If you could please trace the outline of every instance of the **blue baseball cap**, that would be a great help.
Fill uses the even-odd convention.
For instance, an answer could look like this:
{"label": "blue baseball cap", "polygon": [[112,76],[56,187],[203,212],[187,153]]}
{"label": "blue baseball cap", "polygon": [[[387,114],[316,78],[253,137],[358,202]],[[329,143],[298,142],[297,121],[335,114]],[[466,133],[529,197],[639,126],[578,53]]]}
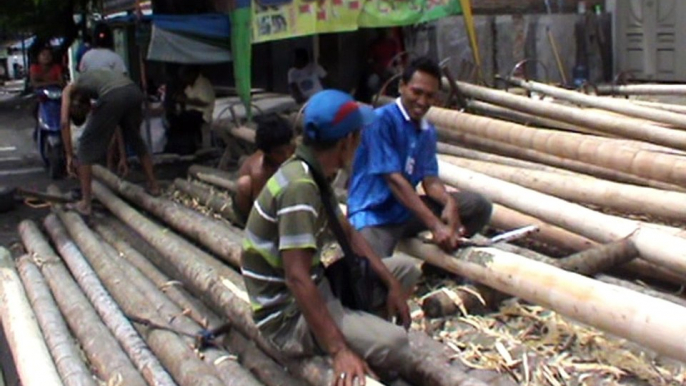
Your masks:
{"label": "blue baseball cap", "polygon": [[318,92],[310,98],[304,111],[304,135],[311,139],[319,142],[334,141],[342,138],[352,132],[359,130],[375,121],[376,115],[371,107],[357,103],[349,94],[338,90],[330,89]]}

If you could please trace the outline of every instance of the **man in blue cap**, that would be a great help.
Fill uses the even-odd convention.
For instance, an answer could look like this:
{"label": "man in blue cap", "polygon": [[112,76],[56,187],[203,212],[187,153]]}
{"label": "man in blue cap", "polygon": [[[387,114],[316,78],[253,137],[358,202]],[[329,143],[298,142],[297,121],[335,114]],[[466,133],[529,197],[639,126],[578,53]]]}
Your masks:
{"label": "man in blue cap", "polygon": [[372,374],[369,366],[383,370],[398,369],[410,350],[406,331],[411,322],[406,299],[421,274],[411,258],[396,257],[381,260],[361,235],[357,233],[337,207],[333,209],[349,244],[358,255],[366,257],[372,270],[387,289],[387,297],[378,302],[382,309],[385,300],[385,317],[396,318],[402,327],[369,313],[348,309],[334,296],[320,260],[327,225],[330,221],[317,181],[330,180],[351,162],[360,138],[362,128],[374,120],[372,109],[357,104],[348,94],[335,90],[325,90],[313,95],[305,109],[303,143],[296,150],[295,156],[283,164],[269,180],[253,205],[246,225],[242,262],[242,272],[253,310],[253,318],[264,337],[286,354],[301,356],[328,354],[332,357],[337,385],[364,384],[365,374]]}

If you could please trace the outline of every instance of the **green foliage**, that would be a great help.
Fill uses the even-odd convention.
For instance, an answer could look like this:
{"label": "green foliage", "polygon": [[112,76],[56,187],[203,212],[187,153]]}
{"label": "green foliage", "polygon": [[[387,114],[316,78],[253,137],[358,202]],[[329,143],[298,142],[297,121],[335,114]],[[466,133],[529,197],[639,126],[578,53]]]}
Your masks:
{"label": "green foliage", "polygon": [[0,28],[11,34],[28,33],[36,34],[39,38],[48,39],[54,37],[66,37],[71,35],[76,27],[73,20],[73,15],[81,10],[86,9],[93,0],[1,0],[0,5]]}

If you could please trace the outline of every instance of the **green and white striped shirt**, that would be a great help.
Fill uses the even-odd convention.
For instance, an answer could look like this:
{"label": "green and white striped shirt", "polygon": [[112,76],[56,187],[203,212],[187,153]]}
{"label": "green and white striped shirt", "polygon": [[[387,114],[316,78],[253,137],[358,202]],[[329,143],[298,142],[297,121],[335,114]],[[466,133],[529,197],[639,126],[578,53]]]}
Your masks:
{"label": "green and white striped shirt", "polygon": [[243,245],[242,264],[242,273],[250,299],[255,322],[262,332],[275,332],[285,323],[300,314],[295,299],[286,285],[282,251],[298,249],[311,249],[315,251],[310,270],[311,276],[316,284],[323,278],[323,268],[320,261],[320,252],[323,245],[327,227],[327,218],[318,187],[312,176],[308,163],[316,168],[320,167],[309,149],[301,145],[296,154],[300,157],[307,159],[307,163],[298,158],[293,158],[284,163],[268,181],[255,202],[248,218]]}

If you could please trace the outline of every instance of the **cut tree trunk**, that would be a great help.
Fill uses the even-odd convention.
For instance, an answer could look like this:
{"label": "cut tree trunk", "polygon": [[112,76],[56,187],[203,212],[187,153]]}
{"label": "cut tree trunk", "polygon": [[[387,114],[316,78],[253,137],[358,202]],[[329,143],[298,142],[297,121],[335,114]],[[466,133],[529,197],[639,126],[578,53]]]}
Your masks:
{"label": "cut tree trunk", "polygon": [[[135,267],[157,286],[167,296],[190,317],[197,323],[207,329],[218,327],[224,323],[216,314],[199,301],[177,285],[171,284],[172,280],[161,272],[137,250],[125,241],[118,237],[115,231],[103,224],[97,223],[94,228],[106,241],[116,248],[120,256]],[[242,365],[268,386],[297,386],[303,384],[285,371],[283,367],[267,356],[252,343],[236,330],[234,328],[225,335],[228,345],[238,356]]]}
{"label": "cut tree trunk", "polygon": [[596,205],[621,211],[625,213],[646,214],[673,220],[686,221],[686,193],[675,192],[612,182],[580,175],[564,175],[538,170],[529,170],[521,168],[441,155],[440,159],[455,165],[502,180],[517,184],[537,191],[575,202]]}
{"label": "cut tree trunk", "polygon": [[205,187],[193,182],[177,178],[174,182],[174,187],[184,193],[194,198],[203,205],[208,207],[228,220],[235,224],[239,223],[238,219],[233,210],[233,206],[231,205],[232,199],[226,195]]}
{"label": "cut tree trunk", "polygon": [[637,185],[654,187],[662,189],[686,192],[686,188],[648,178],[639,177],[630,173],[616,170],[610,168],[565,158],[529,148],[525,148],[499,141],[485,138],[478,134],[471,134],[438,128],[438,136],[442,140],[468,146],[480,150],[548,165],[609,180]]}
{"label": "cut tree trunk", "polygon": [[15,268],[13,259],[7,249],[0,247],[0,317],[5,336],[8,342],[21,383],[26,386],[63,385],[52,357],[36,320],[36,316],[30,304]]}
{"label": "cut tree trunk", "polygon": [[[188,344],[184,342],[180,334],[165,329],[155,328],[155,325],[167,326],[170,319],[158,311],[158,305],[148,300],[144,294],[145,290],[130,282],[127,274],[118,266],[105,257],[108,252],[95,238],[83,221],[76,213],[56,211],[66,228],[91,266],[112,296],[128,316],[152,322],[152,327],[137,325],[139,331],[155,354],[169,371],[179,385],[188,386],[200,384],[210,386],[219,386],[223,383],[219,378],[214,368],[199,359]],[[195,334],[197,329],[183,329],[169,327],[190,334]]]}
{"label": "cut tree trunk", "polygon": [[78,247],[68,235],[66,229],[54,213],[44,219],[44,226],[73,276],[105,324],[113,334],[134,364],[150,385],[177,385],[145,343],[132,324],[122,311],[86,260]]}
{"label": "cut tree trunk", "polygon": [[646,287],[624,280],[606,275],[596,275],[596,279],[605,283],[629,289],[633,291],[641,293],[651,297],[657,298],[671,302],[686,308],[686,299],[681,297],[669,294]]}
{"label": "cut tree trunk", "polygon": [[628,262],[637,257],[638,252],[632,241],[628,239],[623,239],[583,251],[561,259],[557,260],[554,265],[562,269],[586,276],[591,276],[609,270],[609,269]]}
{"label": "cut tree trunk", "polygon": [[682,105],[665,103],[661,103],[641,100],[633,99],[628,99],[629,102],[639,105],[669,111],[676,113],[682,114],[686,114],[686,106]]}
{"label": "cut tree trunk", "polygon": [[188,172],[190,176],[206,183],[217,186],[234,193],[236,192],[236,184],[234,180],[234,176],[229,173],[213,168],[199,165],[192,165]]}
{"label": "cut tree trunk", "polygon": [[551,309],[576,320],[644,345],[662,354],[682,361],[686,361],[686,345],[682,333],[686,327],[686,308],[625,289],[613,286],[516,255],[491,248],[468,248],[458,257],[445,254],[438,247],[424,243],[416,238],[402,242],[402,249],[407,253],[454,273],[489,286],[498,290]]}
{"label": "cut tree trunk", "polygon": [[[332,370],[319,358],[300,360],[285,357],[278,352],[259,333],[254,323],[249,309],[247,293],[242,290],[242,279],[238,274],[219,275],[214,268],[202,263],[205,258],[198,258],[204,253],[179,238],[172,238],[169,232],[159,237],[163,230],[131,209],[99,183],[95,182],[93,188],[94,194],[112,212],[124,222],[134,229],[165,256],[175,266],[195,295],[200,297],[222,311],[232,324],[245,335],[256,342],[260,348],[281,363],[285,364],[293,374],[305,379],[313,385],[328,384],[332,382]],[[417,358],[421,363],[409,365],[400,370],[411,382],[426,385],[457,385],[478,384],[462,372],[452,368],[446,364]],[[237,252],[241,249],[239,245],[235,245]],[[438,368],[442,371],[431,371]],[[447,379],[451,383],[443,383]]]}
{"label": "cut tree trunk", "polygon": [[97,375],[106,382],[116,383],[121,382],[126,385],[145,386],[146,382],[142,378],[109,330],[103,323],[92,306],[59,258],[52,249],[37,227],[33,222],[26,220],[19,224],[19,232],[26,250],[33,255],[34,260],[40,262],[39,266],[68,325],[79,341]]}
{"label": "cut tree trunk", "polygon": [[638,84],[634,85],[599,85],[597,88],[597,92],[602,95],[612,94],[613,95],[678,95],[676,96],[686,95],[686,85],[649,84]]}
{"label": "cut tree trunk", "polygon": [[535,225],[539,227],[539,231],[527,236],[533,239],[573,252],[585,250],[599,244],[594,241],[561,228],[542,221],[539,219],[519,212],[498,204],[494,204],[490,225],[501,230],[508,230],[522,227],[530,225]]}
{"label": "cut tree trunk", "polygon": [[668,283],[677,286],[681,286],[686,285],[686,276],[673,271],[640,259],[637,259],[621,266],[617,269],[620,273],[627,274],[639,278],[645,278],[654,281]]}
{"label": "cut tree trunk", "polygon": [[28,296],[50,351],[61,378],[66,386],[97,386],[94,376],[88,368],[77,345],[68,328],[44,278],[29,256],[24,256],[17,260],[17,267]]}
{"label": "cut tree trunk", "polygon": [[227,225],[203,215],[182,205],[163,198],[149,196],[142,187],[123,181],[102,167],[96,166],[93,169],[93,175],[104,182],[107,186],[142,208],[160,218],[176,229],[193,239],[209,247],[220,258],[235,267],[240,267],[240,248],[236,249],[236,244],[240,244],[240,236]]}
{"label": "cut tree trunk", "polygon": [[[626,147],[618,147],[610,141],[594,139],[582,134],[560,132],[551,130],[535,129],[512,123],[472,115],[444,109],[432,108],[427,115],[432,122],[439,126],[482,136],[487,138],[512,144],[525,149],[531,149],[608,168],[614,169],[646,178],[686,187],[686,159],[675,155],[633,149]],[[677,132],[686,136],[686,132],[671,131]]]}
{"label": "cut tree trunk", "polygon": [[517,185],[499,180],[440,161],[439,175],[447,183],[456,187],[481,193],[495,202],[523,212],[597,241],[608,242],[629,237],[637,248],[641,257],[654,263],[671,269],[682,274],[686,274],[686,239],[667,234],[644,226],[639,222],[603,214]]}
{"label": "cut tree trunk", "polygon": [[[604,114],[599,114],[575,108],[514,95],[503,91],[491,89],[462,82],[457,82],[460,89],[467,96],[527,113],[586,127],[608,134],[640,140],[681,150],[686,150],[686,132],[677,131],[630,118],[611,117]],[[430,110],[427,117],[430,121],[434,115]]]}
{"label": "cut tree trunk", "polygon": [[508,81],[520,87],[533,91],[545,94],[557,98],[569,101],[584,106],[598,108],[611,111],[628,116],[644,119],[655,122],[664,123],[683,129],[686,128],[686,115],[679,114],[634,104],[625,100],[599,97],[568,90],[532,81],[529,81],[517,78],[508,78]]}
{"label": "cut tree trunk", "polygon": [[548,166],[544,164],[513,158],[466,148],[461,146],[452,145],[447,143],[437,142],[437,153],[461,158],[510,166],[533,170],[547,171],[558,174],[578,176],[579,174],[565,169]]}

